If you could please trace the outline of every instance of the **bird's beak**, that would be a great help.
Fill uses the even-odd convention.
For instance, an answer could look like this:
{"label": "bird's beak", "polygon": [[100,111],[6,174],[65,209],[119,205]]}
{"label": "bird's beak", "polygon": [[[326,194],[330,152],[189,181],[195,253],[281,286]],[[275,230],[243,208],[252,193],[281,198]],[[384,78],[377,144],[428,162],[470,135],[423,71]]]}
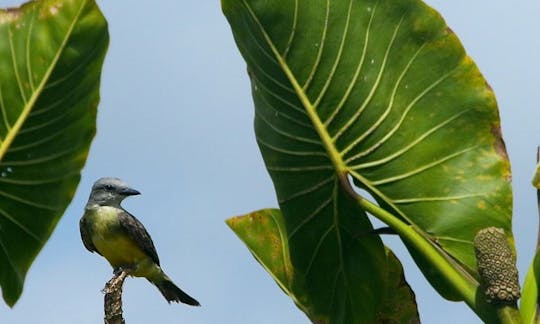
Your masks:
{"label": "bird's beak", "polygon": [[120,192],[121,194],[126,196],[139,195],[140,193],[140,192],[134,189],[130,188],[122,188]]}

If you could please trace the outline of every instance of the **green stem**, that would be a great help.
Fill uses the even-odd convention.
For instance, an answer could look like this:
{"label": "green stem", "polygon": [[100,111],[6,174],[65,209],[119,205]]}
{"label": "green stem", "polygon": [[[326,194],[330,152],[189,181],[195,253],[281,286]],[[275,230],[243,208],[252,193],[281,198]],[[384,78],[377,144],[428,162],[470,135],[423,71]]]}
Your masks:
{"label": "green stem", "polygon": [[499,319],[501,324],[519,324],[523,323],[520,313],[516,306],[512,306],[503,306],[497,309],[497,315]]}
{"label": "green stem", "polygon": [[433,244],[412,227],[393,215],[367,200],[358,196],[357,201],[363,209],[391,227],[399,234],[401,238],[416,247],[417,251],[426,257],[452,285],[460,294],[468,305],[474,309],[476,304],[475,300],[477,285],[469,280],[458,270],[453,266],[445,256],[443,256]]}
{"label": "green stem", "polygon": [[386,224],[395,230],[403,240],[412,246],[429,261],[432,266],[437,269],[448,282],[461,296],[467,305],[486,323],[499,323],[503,324],[520,323],[519,313],[516,313],[516,309],[508,306],[499,308],[484,301],[483,295],[480,291],[478,282],[471,277],[450,261],[436,245],[418,231],[412,226],[405,223],[401,220],[373,203],[354,193],[354,196],[360,207]]}

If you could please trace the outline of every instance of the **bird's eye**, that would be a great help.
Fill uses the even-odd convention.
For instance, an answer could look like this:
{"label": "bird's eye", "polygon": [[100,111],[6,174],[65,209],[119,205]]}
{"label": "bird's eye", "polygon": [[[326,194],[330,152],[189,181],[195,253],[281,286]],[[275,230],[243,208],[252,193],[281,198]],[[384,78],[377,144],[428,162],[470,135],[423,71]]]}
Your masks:
{"label": "bird's eye", "polygon": [[112,190],[113,188],[113,186],[111,185],[105,185],[105,189],[108,190]]}

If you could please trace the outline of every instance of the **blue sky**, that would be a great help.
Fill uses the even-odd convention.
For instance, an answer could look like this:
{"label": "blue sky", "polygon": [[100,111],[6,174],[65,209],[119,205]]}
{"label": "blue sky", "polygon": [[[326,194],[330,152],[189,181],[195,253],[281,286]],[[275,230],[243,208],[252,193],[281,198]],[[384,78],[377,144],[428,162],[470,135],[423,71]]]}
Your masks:
{"label": "blue sky", "polygon": [[[170,0],[138,1],[136,6],[124,1],[99,1],[110,27],[111,44],[104,68],[98,120],[98,131],[75,198],[47,244],[28,273],[24,293],[13,310],[0,303],[0,323],[100,323],[102,319],[103,285],[111,277],[111,269],[104,259],[85,250],[79,238],[78,222],[93,182],[101,176],[119,176],[143,194],[125,201],[124,206],[144,223],[154,240],[164,269],[176,283],[199,300],[204,307],[194,308],[182,305],[168,305],[155,288],[143,279],[128,279],[125,284],[124,299],[125,318],[129,324],[157,322],[199,324],[220,323],[234,324],[309,323],[307,319],[282,292],[224,223],[225,218],[266,207],[277,206],[270,179],[265,171],[253,134],[253,110],[249,84],[244,63],[235,47],[229,27],[221,12],[219,1]],[[514,230],[518,252],[518,264],[522,279],[533,254],[537,228],[536,195],[530,184],[535,162],[536,147],[540,142],[540,112],[536,98],[540,82],[540,45],[536,39],[540,26],[537,16],[540,6],[536,0],[525,0],[520,2],[467,0],[429,0],[430,4],[442,13],[495,91],[499,104],[504,136],[512,163],[514,190]],[[438,296],[425,280],[398,240],[389,238],[388,243],[404,263],[407,279],[415,291],[423,323],[480,323],[475,315],[462,303],[447,302]],[[19,1],[0,0],[0,6],[17,5]]]}

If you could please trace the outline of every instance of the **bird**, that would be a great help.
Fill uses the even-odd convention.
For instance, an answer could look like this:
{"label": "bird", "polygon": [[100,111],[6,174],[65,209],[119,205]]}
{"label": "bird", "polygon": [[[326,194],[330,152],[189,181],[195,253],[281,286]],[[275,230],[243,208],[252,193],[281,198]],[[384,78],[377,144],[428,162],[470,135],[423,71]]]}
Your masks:
{"label": "bird", "polygon": [[179,288],[162,270],[157,252],[152,239],[143,225],[137,218],[125,210],[121,205],[122,201],[127,197],[141,194],[140,192],[130,187],[121,179],[113,177],[105,177],[97,180],[94,184],[79,224],[82,241],[86,249],[92,252],[96,252],[105,258],[113,268],[115,274],[123,270],[132,276],[145,278],[157,287],[168,303],[179,302],[193,306],[200,306],[199,302]]}

